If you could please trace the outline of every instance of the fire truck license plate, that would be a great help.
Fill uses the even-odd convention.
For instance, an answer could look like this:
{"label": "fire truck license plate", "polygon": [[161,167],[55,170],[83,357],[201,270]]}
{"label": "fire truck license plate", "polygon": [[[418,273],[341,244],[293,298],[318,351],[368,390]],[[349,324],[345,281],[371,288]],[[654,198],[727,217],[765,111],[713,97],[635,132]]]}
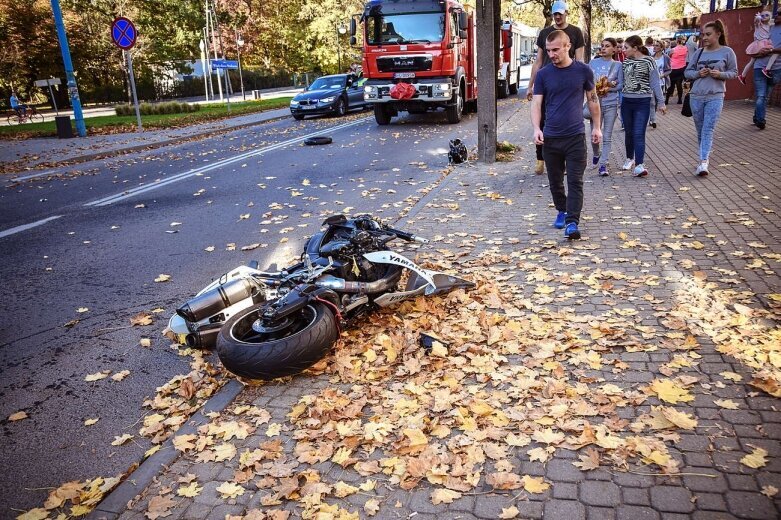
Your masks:
{"label": "fire truck license plate", "polygon": [[415,73],[413,72],[396,72],[398,73],[394,73],[394,78],[401,79],[411,78],[415,78]]}

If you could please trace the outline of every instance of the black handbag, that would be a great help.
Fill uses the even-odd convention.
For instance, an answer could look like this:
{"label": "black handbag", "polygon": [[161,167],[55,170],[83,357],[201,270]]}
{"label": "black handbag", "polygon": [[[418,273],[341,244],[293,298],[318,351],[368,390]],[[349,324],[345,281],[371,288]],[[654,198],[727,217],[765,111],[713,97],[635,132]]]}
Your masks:
{"label": "black handbag", "polygon": [[[691,109],[690,100],[690,92],[696,79],[689,82],[689,90],[684,96],[682,104],[681,114],[685,117],[692,117],[693,114]],[[703,51],[701,49],[700,52],[695,63],[694,68],[696,70],[699,60]]]}

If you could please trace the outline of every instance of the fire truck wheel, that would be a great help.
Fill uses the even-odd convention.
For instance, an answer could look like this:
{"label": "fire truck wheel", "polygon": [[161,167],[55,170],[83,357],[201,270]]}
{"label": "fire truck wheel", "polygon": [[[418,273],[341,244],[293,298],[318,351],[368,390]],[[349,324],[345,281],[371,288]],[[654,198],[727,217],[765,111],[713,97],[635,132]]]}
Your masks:
{"label": "fire truck wheel", "polygon": [[511,84],[509,90],[510,94],[515,95],[518,93],[518,89],[520,81],[520,71],[518,71],[518,72],[515,79],[514,80]]}
{"label": "fire truck wheel", "polygon": [[504,99],[508,97],[509,95],[509,87],[508,82],[507,80],[503,80],[498,82],[498,93],[497,97],[500,99]]}
{"label": "fire truck wheel", "polygon": [[455,99],[453,104],[446,106],[446,115],[448,123],[453,124],[459,123],[461,119],[463,113],[464,103],[464,94],[463,89],[459,88],[456,99]]}
{"label": "fire truck wheel", "polygon": [[390,111],[386,106],[380,103],[376,103],[374,106],[374,111],[375,119],[377,124],[383,126],[389,124],[391,120],[391,116]]}

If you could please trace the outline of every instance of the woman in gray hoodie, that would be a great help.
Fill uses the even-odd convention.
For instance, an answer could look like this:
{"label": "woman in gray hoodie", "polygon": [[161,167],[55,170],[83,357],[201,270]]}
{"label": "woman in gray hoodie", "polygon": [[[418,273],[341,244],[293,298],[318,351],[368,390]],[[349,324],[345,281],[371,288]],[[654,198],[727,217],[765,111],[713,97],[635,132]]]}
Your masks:
{"label": "woman in gray hoodie", "polygon": [[709,172],[709,157],[712,147],[715,128],[722,112],[727,80],[736,78],[738,73],[736,56],[733,50],[727,46],[725,31],[720,19],[706,24],[701,35],[703,48],[694,54],[685,71],[685,78],[694,82],[690,91],[690,102],[699,144],[699,165],[696,170],[697,176],[707,176]]}

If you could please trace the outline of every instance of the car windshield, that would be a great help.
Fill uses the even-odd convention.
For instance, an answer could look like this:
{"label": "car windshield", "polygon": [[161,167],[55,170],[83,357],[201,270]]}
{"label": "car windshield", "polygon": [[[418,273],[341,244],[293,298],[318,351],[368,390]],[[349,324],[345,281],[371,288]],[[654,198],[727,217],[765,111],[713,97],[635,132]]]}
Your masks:
{"label": "car windshield", "polygon": [[367,21],[367,27],[368,43],[376,45],[381,44],[406,43],[429,43],[442,41],[445,31],[445,14],[441,12],[433,12],[429,13],[415,13],[371,16]]}
{"label": "car windshield", "polygon": [[346,83],[346,77],[321,77],[316,80],[309,86],[308,90],[331,90],[335,89],[344,88]]}

